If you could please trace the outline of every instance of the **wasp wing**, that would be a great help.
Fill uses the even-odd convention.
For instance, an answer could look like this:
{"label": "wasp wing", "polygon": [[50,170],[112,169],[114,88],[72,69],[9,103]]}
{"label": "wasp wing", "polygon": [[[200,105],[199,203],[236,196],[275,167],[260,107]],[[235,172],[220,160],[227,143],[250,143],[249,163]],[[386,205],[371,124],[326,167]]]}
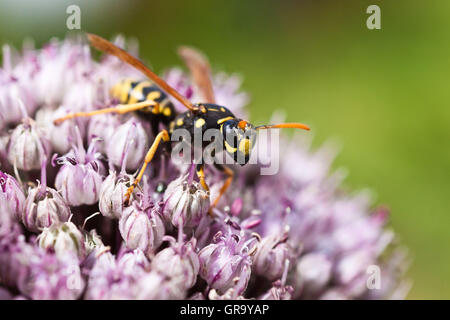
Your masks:
{"label": "wasp wing", "polygon": [[88,34],[88,38],[92,46],[103,52],[113,55],[134,67],[143,73],[169,94],[175,98],[188,108],[188,109],[193,110],[195,109],[193,105],[184,97],[168,84],[142,63],[141,61],[122,49],[118,47],[109,41],[99,36],[92,34]]}
{"label": "wasp wing", "polygon": [[188,68],[192,76],[194,82],[200,91],[202,96],[206,100],[203,102],[211,103],[215,103],[215,99],[214,94],[211,77],[211,69],[208,60],[205,55],[196,49],[186,46],[182,46],[178,49],[178,53]]}

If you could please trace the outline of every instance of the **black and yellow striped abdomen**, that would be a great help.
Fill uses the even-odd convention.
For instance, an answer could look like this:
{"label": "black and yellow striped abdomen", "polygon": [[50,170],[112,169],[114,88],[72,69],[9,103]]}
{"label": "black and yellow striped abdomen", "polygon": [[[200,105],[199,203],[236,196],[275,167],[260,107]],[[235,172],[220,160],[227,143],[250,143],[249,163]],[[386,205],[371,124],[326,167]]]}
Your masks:
{"label": "black and yellow striped abdomen", "polygon": [[158,103],[156,106],[150,106],[136,112],[145,118],[150,117],[158,117],[163,123],[167,124],[174,119],[176,115],[174,107],[166,93],[162,91],[159,87],[150,81],[146,80],[138,81],[127,79],[119,82],[111,88],[111,96],[116,99],[122,104],[131,104],[146,101],[154,101]]}

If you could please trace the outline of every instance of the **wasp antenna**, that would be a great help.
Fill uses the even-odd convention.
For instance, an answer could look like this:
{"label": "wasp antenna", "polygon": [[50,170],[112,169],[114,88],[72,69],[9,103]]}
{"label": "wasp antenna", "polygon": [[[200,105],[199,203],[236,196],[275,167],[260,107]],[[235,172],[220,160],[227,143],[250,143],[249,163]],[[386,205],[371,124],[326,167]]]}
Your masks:
{"label": "wasp antenna", "polygon": [[310,128],[308,125],[300,123],[281,123],[283,124],[271,125],[264,125],[258,126],[257,125],[256,130],[264,129],[281,128],[291,128],[307,130],[308,130],[309,132]]}

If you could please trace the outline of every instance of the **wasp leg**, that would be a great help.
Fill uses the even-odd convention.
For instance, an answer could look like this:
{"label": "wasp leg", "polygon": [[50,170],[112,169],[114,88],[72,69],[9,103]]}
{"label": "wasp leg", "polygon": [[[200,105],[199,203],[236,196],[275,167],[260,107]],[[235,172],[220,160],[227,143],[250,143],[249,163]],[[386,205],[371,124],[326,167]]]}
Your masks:
{"label": "wasp leg", "polygon": [[210,213],[213,208],[215,208],[218,203],[220,199],[227,190],[231,184],[233,180],[234,174],[234,172],[227,166],[219,164],[215,164],[215,167],[226,175],[227,177],[219,192],[219,194],[213,202],[211,206],[210,211]]}
{"label": "wasp leg", "polygon": [[156,137],[152,145],[148,151],[145,157],[144,162],[136,178],[133,183],[128,189],[125,196],[125,203],[128,203],[131,195],[134,190],[134,189],[139,183],[142,178],[147,166],[151,161],[152,160],[161,141],[161,140],[166,141],[166,142],[170,140],[167,130],[162,130]]}
{"label": "wasp leg", "polygon": [[92,111],[88,112],[80,112],[68,114],[65,116],[54,120],[55,125],[59,124],[67,120],[79,117],[88,117],[100,114],[110,113],[123,114],[142,109],[151,106],[157,106],[156,102],[148,100],[149,101],[144,101],[139,103],[131,104],[120,104],[114,107],[106,108]]}
{"label": "wasp leg", "polygon": [[205,181],[204,168],[204,164],[198,164],[196,169],[197,173],[197,175],[203,188],[207,191],[209,191],[209,188]]}

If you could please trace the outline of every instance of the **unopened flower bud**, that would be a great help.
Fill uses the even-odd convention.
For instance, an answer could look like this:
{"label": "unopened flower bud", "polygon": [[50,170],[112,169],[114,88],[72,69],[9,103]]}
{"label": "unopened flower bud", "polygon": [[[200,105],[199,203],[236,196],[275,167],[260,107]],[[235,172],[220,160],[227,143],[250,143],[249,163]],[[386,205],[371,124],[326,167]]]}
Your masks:
{"label": "unopened flower bud", "polygon": [[3,242],[4,238],[7,237],[11,236],[16,237],[16,233],[14,232],[13,234],[14,218],[14,214],[12,211],[4,194],[0,192],[0,243]]}
{"label": "unopened flower bud", "polygon": [[287,286],[283,285],[281,281],[277,280],[269,290],[258,298],[258,300],[291,300],[294,290],[292,286]]}
{"label": "unopened flower bud", "polygon": [[80,258],[80,259],[84,258],[86,252],[85,249],[85,244],[83,235],[73,223],[69,221],[69,222],[60,223],[51,225],[49,228],[45,228],[39,236],[39,246],[45,249],[51,249],[59,256],[63,258],[65,254],[70,253]]}
{"label": "unopened flower bud", "polygon": [[[366,287],[367,273],[367,268],[371,265],[374,260],[374,254],[372,250],[366,249],[360,249],[354,251],[343,254],[340,258],[335,268],[334,273],[334,279],[337,283],[341,284],[345,284],[352,283],[352,286],[349,286],[352,290],[357,290],[357,288],[353,288],[354,285],[359,285],[363,291]],[[361,278],[363,278],[363,283],[361,283]]]}
{"label": "unopened flower bud", "polygon": [[21,216],[23,211],[25,200],[25,196],[18,182],[11,176],[7,174],[0,171],[0,192],[2,192],[5,198],[4,198],[6,203],[10,208],[17,221],[21,220]]}
{"label": "unopened flower bud", "polygon": [[281,235],[282,236],[273,234],[265,237],[257,244],[258,248],[254,257],[252,269],[258,274],[267,278],[272,281],[280,278],[283,273],[285,265],[285,261],[290,259],[293,255],[291,247],[287,242],[287,234]]}
{"label": "unopened flower bud", "polygon": [[184,299],[187,293],[183,286],[180,287],[178,282],[173,280],[168,276],[155,271],[151,271],[139,280],[138,284],[137,299],[144,300],[177,300]]}
{"label": "unopened flower bud", "polygon": [[164,226],[162,221],[157,213],[146,208],[142,208],[135,200],[132,205],[124,209],[121,217],[119,221],[119,229],[128,249],[141,249],[147,256],[152,254],[160,245],[165,232]]}
{"label": "unopened flower bud", "polygon": [[323,253],[309,253],[301,257],[296,267],[296,274],[295,278],[297,283],[297,287],[302,288],[302,291],[306,292],[311,295],[317,294],[325,287],[330,279],[333,265],[331,260]]}
{"label": "unopened flower bud", "polygon": [[72,206],[78,206],[84,204],[90,205],[98,201],[98,197],[102,181],[102,176],[104,172],[104,167],[100,159],[101,154],[96,152],[95,143],[92,143],[86,152],[83,146],[80,134],[78,134],[78,146],[74,146],[74,149],[66,155],[58,159],[60,164],[64,164],[56,176],[55,185],[58,191],[60,191],[67,203]]}
{"label": "unopened flower bud", "polygon": [[[103,182],[100,189],[99,200],[99,207],[101,214],[107,217],[119,219],[121,216],[124,209],[125,195],[129,186],[131,185],[133,177],[125,174],[117,174],[113,170],[106,178]],[[133,199],[133,194],[129,200],[132,201]]]}
{"label": "unopened flower bud", "polygon": [[22,218],[23,223],[28,230],[36,232],[49,227],[56,223],[64,222],[68,221],[71,213],[69,207],[59,193],[52,188],[39,185],[36,187],[30,188],[25,203],[25,209]]}
{"label": "unopened flower bud", "polygon": [[172,246],[162,250],[152,259],[152,269],[171,277],[173,281],[177,282],[181,286],[187,289],[193,287],[196,282],[200,264],[198,256],[195,250],[195,239],[186,243],[180,245],[172,242]]}
{"label": "unopened flower bud", "polygon": [[198,225],[201,219],[206,215],[210,205],[209,193],[202,189],[197,182],[190,183],[186,181],[186,177],[182,176],[169,184],[165,193],[164,198],[165,205],[164,210],[164,217],[175,226],[180,227],[180,226],[191,227]]}
{"label": "unopened flower bud", "polygon": [[14,124],[20,122],[23,116],[19,100],[23,102],[27,113],[32,114],[37,107],[32,94],[27,86],[26,80],[22,82],[23,77],[17,77],[12,67],[11,50],[10,46],[4,45],[3,48],[3,63],[4,67],[0,70],[0,122],[6,124],[10,123]]}
{"label": "unopened flower bud", "polygon": [[26,119],[23,123],[17,126],[12,132],[8,148],[8,159],[11,164],[19,169],[29,171],[27,170],[39,169],[43,160],[49,157],[50,151],[50,143],[45,137],[43,131],[35,125],[34,121],[30,119]]}
{"label": "unopened flower bud", "polygon": [[55,110],[49,107],[40,109],[36,114],[36,124],[44,131],[46,136],[50,142],[53,150],[60,154],[64,154],[70,151],[71,147],[75,143],[76,133],[76,126],[80,127],[80,132],[84,132],[86,125],[86,118],[76,118],[70,121],[65,121],[57,125],[55,125],[53,121],[74,111],[71,108],[66,106],[61,106]]}
{"label": "unopened flower bud", "polygon": [[95,229],[91,229],[88,233],[85,234],[85,242],[84,240],[86,250],[86,254],[88,255],[93,252],[99,249],[101,249],[105,247],[100,237]]}
{"label": "unopened flower bud", "polygon": [[208,298],[211,300],[245,300],[245,298],[242,294],[246,287],[248,282],[248,278],[246,277],[247,273],[246,271],[251,267],[245,266],[243,270],[243,277],[237,277],[233,279],[233,286],[229,288],[222,294],[215,289],[211,289],[208,294]]}
{"label": "unopened flower bud", "polygon": [[[110,162],[116,166],[121,167],[124,161],[127,161],[125,166],[127,170],[136,170],[141,165],[149,146],[149,140],[148,135],[141,122],[134,119],[131,119],[120,126],[115,130],[113,135],[109,138],[107,146],[107,155]],[[132,150],[129,153],[128,150]]]}
{"label": "unopened flower bud", "polygon": [[149,261],[142,250],[136,249],[125,253],[118,258],[117,265],[118,269],[125,275],[132,276],[136,276],[138,272],[143,272],[151,270],[151,265]]}
{"label": "unopened flower bud", "polygon": [[[251,274],[251,254],[254,253],[255,247],[249,249],[248,245],[255,239],[246,240],[241,239],[238,235],[230,233],[224,237],[219,233],[214,237],[218,242],[206,246],[199,252],[200,264],[201,264],[200,273],[201,277],[207,282],[210,287],[216,289],[219,294],[224,294],[229,288],[235,288],[236,295],[241,295],[246,288]],[[236,283],[239,283],[239,287],[236,288]]]}
{"label": "unopened flower bud", "polygon": [[97,144],[99,152],[103,154],[107,154],[107,145],[110,140],[112,136],[117,130],[121,123],[120,119],[117,115],[113,114],[105,114],[100,117],[92,117],[90,120],[87,131],[87,136],[89,144],[94,139],[99,139]]}

